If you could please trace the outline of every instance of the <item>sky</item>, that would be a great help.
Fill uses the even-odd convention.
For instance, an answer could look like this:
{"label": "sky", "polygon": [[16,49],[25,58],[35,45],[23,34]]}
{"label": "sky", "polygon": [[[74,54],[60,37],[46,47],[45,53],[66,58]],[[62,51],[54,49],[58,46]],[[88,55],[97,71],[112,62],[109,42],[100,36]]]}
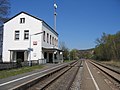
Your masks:
{"label": "sky", "polygon": [[[65,42],[66,46],[70,49],[85,49],[94,48],[96,44],[95,42],[97,38],[100,38],[103,32],[107,33],[108,34],[114,34],[120,31],[120,0],[56,0],[57,6],[58,6],[57,11],[57,31],[59,34],[59,42]],[[12,17],[22,11],[26,12],[45,21],[46,22],[53,28],[54,26],[54,15],[53,17],[54,10],[53,3],[54,5],[54,0],[10,0],[11,6],[9,17]]]}

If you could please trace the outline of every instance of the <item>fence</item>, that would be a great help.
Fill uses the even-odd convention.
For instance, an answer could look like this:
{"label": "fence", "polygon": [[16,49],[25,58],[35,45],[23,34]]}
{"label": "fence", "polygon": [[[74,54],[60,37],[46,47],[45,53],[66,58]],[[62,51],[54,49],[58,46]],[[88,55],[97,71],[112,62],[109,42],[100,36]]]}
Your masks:
{"label": "fence", "polygon": [[[29,63],[29,61],[25,61],[20,63],[19,64],[15,62],[5,63],[0,63],[0,70],[3,70],[17,68],[22,67],[29,66],[30,61]],[[40,59],[38,60],[31,60],[31,64],[32,66],[41,64],[45,64],[46,62],[46,60],[44,59]]]}
{"label": "fence", "polygon": [[11,69],[12,68],[16,68],[17,66],[17,64],[13,62],[9,63],[0,63],[0,70]]}

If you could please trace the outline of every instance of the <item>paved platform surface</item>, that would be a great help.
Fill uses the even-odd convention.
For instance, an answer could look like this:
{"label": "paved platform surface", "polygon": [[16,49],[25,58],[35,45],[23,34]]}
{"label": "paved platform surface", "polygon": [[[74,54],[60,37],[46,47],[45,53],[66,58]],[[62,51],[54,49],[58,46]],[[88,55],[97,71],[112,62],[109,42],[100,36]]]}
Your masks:
{"label": "paved platform surface", "polygon": [[50,64],[48,63],[43,65],[44,67],[38,70],[34,70],[34,71],[22,74],[10,77],[2,79],[0,79],[0,90],[7,90],[14,87],[15,86],[21,84],[19,83],[23,83],[30,80],[31,79],[36,78],[34,77],[39,76],[43,74],[44,72],[45,71],[46,71],[53,68],[58,66],[62,64]]}
{"label": "paved platform surface", "polygon": [[119,90],[117,89],[116,89],[111,81],[102,74],[104,73],[102,73],[93,65],[86,60],[83,62],[83,72],[82,77],[81,90]]}

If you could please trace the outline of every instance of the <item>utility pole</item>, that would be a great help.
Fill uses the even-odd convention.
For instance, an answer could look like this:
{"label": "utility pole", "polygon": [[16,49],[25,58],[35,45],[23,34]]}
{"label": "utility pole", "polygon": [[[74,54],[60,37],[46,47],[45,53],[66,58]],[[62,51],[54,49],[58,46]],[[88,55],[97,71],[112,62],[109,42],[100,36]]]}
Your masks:
{"label": "utility pole", "polygon": [[56,11],[57,7],[56,0],[54,0],[54,29],[56,32],[56,18],[57,14]]}

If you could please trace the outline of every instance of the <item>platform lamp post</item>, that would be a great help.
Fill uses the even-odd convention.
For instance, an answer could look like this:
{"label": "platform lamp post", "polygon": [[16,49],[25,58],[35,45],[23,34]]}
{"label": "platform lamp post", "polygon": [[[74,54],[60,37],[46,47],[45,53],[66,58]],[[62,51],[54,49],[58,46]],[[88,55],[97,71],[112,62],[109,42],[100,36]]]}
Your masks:
{"label": "platform lamp post", "polygon": [[29,35],[30,38],[29,43],[29,49],[28,47],[29,53],[29,66],[32,66],[31,59],[31,51],[33,51],[33,49],[31,47],[31,37],[35,35],[38,35],[43,33],[45,32],[41,32],[37,33]]}
{"label": "platform lamp post", "polygon": [[54,29],[56,32],[56,18],[57,14],[56,11],[57,7],[56,0],[54,0]]}

